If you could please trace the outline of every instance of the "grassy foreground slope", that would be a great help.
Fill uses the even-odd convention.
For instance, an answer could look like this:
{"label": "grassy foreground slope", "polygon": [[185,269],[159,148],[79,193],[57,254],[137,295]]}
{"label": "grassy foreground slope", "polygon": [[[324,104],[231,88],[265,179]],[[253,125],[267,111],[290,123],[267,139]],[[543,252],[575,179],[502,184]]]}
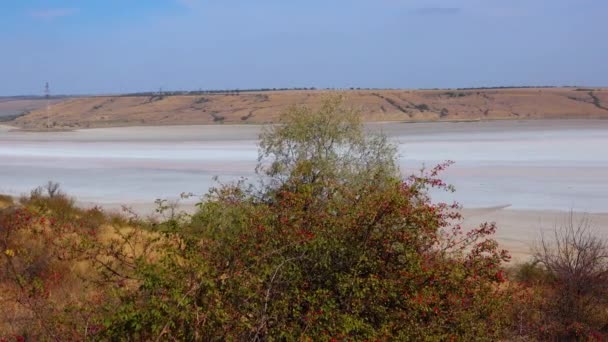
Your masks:
{"label": "grassy foreground slope", "polygon": [[[450,121],[506,119],[595,118],[608,118],[608,89],[558,88],[522,88],[518,89],[425,90],[354,90],[345,92],[347,105],[360,110],[364,121],[430,121],[445,120]],[[266,123],[276,121],[280,113],[295,104],[318,107],[324,98],[335,91],[271,91],[234,94],[119,96],[104,96],[73,98],[52,105],[50,111],[50,124],[56,129],[146,125],[207,124],[222,123]],[[47,126],[47,114],[44,108],[15,119],[11,124],[28,129],[39,129]]]}

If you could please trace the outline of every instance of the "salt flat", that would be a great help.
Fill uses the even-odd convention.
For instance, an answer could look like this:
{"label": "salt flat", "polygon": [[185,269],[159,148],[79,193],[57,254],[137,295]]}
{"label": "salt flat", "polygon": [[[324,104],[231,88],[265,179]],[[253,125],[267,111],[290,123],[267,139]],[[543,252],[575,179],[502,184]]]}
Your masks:
{"label": "salt flat", "polygon": [[[472,219],[495,220],[505,227],[500,235],[503,242],[523,251],[525,242],[532,238],[538,217],[545,217],[545,224],[553,226],[563,212],[570,210],[596,213],[600,224],[608,223],[603,213],[608,213],[608,120],[541,120],[537,121],[504,121],[457,123],[377,123],[366,126],[369,131],[382,131],[398,144],[402,171],[406,174],[416,171],[423,164],[430,166],[447,159],[457,162],[445,174],[445,179],[457,187],[456,194],[433,193],[437,200],[458,200],[471,213]],[[203,193],[214,184],[213,175],[226,182],[241,177],[256,178],[253,172],[257,155],[256,139],[261,126],[248,125],[132,127],[83,130],[68,132],[37,133],[14,131],[5,126],[0,127],[0,193],[19,195],[50,180],[60,182],[65,190],[82,201],[98,203],[111,207],[127,203],[144,209],[157,198],[175,198],[182,192]],[[498,210],[479,212],[477,208],[502,208]]]}

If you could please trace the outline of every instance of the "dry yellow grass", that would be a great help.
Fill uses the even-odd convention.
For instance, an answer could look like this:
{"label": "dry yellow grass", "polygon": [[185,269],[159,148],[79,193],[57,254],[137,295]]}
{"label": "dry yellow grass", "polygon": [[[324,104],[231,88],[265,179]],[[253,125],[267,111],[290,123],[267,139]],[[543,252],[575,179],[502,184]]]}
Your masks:
{"label": "dry yellow grass", "polygon": [[[69,308],[99,304],[104,300],[101,294],[105,287],[125,286],[135,288],[140,284],[132,275],[132,266],[141,258],[151,261],[161,257],[164,250],[163,245],[175,243],[168,238],[135,226],[113,225],[111,216],[103,216],[99,218],[99,224],[90,231],[73,232],[69,225],[54,227],[50,224],[50,220],[38,220],[43,216],[35,216],[28,228],[13,230],[7,238],[9,248],[0,250],[0,319],[0,337],[7,334],[22,335],[26,332],[34,331],[47,333],[57,325],[69,326],[70,321],[57,321],[55,314]],[[25,290],[20,286],[15,274],[15,269],[19,276],[35,276],[36,282],[44,277],[44,295],[33,296],[29,291],[37,285],[30,280],[25,285]],[[55,214],[62,215],[71,215],[74,221],[80,218],[88,212],[67,204],[59,209],[63,212],[55,212],[51,209],[42,210],[51,217]],[[109,281],[103,276],[103,272],[113,272],[125,275],[124,281],[119,284]],[[0,195],[0,213],[11,204],[10,197]],[[15,205],[36,212],[41,209],[29,203],[20,203]],[[48,204],[51,198],[36,199]],[[85,318],[73,316],[69,318],[77,320]]]}
{"label": "dry yellow grass", "polygon": [[[361,111],[364,121],[449,121],[506,119],[595,118],[608,118],[608,89],[540,88],[521,89],[449,90],[357,90],[340,92],[332,91],[295,91],[244,93],[240,95],[205,95],[152,97],[144,96],[109,96],[74,98],[51,105],[50,121],[54,129],[67,129],[122,126],[237,123],[266,123],[275,121],[281,112],[290,106],[303,104],[316,107],[326,95],[338,93],[345,95],[347,103]],[[15,120],[12,124],[27,129],[40,129],[46,127],[46,110],[38,110]]]}
{"label": "dry yellow grass", "polygon": [[14,202],[13,198],[11,196],[0,194],[0,209],[4,209],[10,207]]}

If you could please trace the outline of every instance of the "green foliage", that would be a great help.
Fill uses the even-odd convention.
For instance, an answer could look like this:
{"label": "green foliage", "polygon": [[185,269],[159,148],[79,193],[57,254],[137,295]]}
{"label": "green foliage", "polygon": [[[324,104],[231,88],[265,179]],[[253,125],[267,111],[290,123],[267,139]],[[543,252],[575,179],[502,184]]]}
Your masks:
{"label": "green foliage", "polygon": [[400,179],[395,162],[395,148],[382,137],[365,137],[357,114],[341,107],[339,99],[330,99],[317,111],[295,107],[283,117],[282,125],[269,128],[261,136],[259,172],[270,180],[260,188],[248,188],[242,183],[220,186],[209,193],[191,222],[179,235],[182,246],[166,254],[171,255],[142,274],[144,287],[122,299],[121,310],[107,323],[109,336],[124,336],[136,328],[138,338],[160,335],[178,339],[231,340],[311,339],[315,340],[346,339],[494,339],[501,334],[505,323],[501,310],[509,294],[496,286],[504,280],[499,265],[508,257],[497,249],[494,241],[485,239],[495,228],[487,224],[465,235],[457,227],[450,231],[448,221],[460,218],[448,205],[430,203],[426,190],[428,186],[446,186],[435,178],[441,167],[405,181]]}
{"label": "green foliage", "polygon": [[[437,177],[449,162],[402,180],[396,162],[396,148],[382,136],[365,136],[358,114],[342,106],[339,98],[330,98],[318,111],[299,106],[285,113],[280,125],[270,127],[261,135],[258,172],[263,180],[259,186],[249,186],[243,181],[211,188],[192,217],[175,212],[173,204],[158,200],[159,213],[164,215],[163,221],[139,227],[135,221],[101,230],[111,220],[103,214],[74,210],[72,202],[54,202],[64,198],[34,194],[21,202],[34,218],[14,230],[40,237],[38,220],[45,215],[54,217],[52,229],[44,229],[64,243],[46,255],[50,270],[60,269],[67,258],[88,265],[79,282],[81,298],[59,306],[53,296],[41,299],[42,307],[55,310],[39,320],[53,323],[53,335],[36,335],[62,339],[139,340],[323,340],[500,340],[508,326],[510,294],[501,265],[510,258],[490,237],[497,227],[488,223],[466,233],[460,232],[458,206],[432,202],[428,194],[429,188],[451,189]],[[29,266],[29,253],[21,252],[9,257]],[[26,268],[13,272],[3,264],[18,285]],[[1,248],[16,250],[17,240],[9,239]],[[46,273],[38,273],[42,284],[46,284]]]}
{"label": "green foliage", "polygon": [[329,186],[329,182],[358,185],[357,180],[389,177],[394,179],[398,175],[395,158],[395,147],[388,143],[385,136],[364,136],[359,112],[342,107],[340,97],[328,98],[319,110],[315,111],[305,107],[295,107],[283,115],[279,125],[268,127],[260,137],[259,165],[257,171],[271,178],[275,185],[285,185],[289,179],[294,184],[312,186],[319,185],[323,187]]}
{"label": "green foliage", "polygon": [[516,266],[510,270],[513,275],[513,279],[521,283],[528,284],[544,284],[548,283],[551,279],[551,275],[542,267],[536,262],[526,262]]}

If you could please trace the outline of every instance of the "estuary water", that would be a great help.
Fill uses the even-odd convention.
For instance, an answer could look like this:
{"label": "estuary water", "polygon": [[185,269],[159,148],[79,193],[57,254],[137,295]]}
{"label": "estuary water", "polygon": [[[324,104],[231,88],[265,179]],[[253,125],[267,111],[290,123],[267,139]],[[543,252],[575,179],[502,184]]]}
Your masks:
{"label": "estuary water", "polygon": [[[261,128],[255,125],[135,127],[81,130],[70,132],[22,132],[0,125],[0,193],[20,195],[50,180],[61,183],[64,190],[81,201],[110,205],[151,203],[157,198],[177,198],[181,192],[205,193],[215,183],[214,176],[225,182],[244,177],[254,180],[257,154],[257,137]],[[514,209],[601,212],[608,212],[608,120],[554,120],[550,121],[504,121],[457,123],[378,123],[365,126],[370,131],[381,131],[398,145],[402,172],[408,174],[416,171],[423,165],[431,166],[445,160],[452,160],[456,163],[445,173],[445,179],[458,189],[454,194],[434,193],[435,199],[446,201],[456,200],[468,208],[476,208],[509,206]]]}

